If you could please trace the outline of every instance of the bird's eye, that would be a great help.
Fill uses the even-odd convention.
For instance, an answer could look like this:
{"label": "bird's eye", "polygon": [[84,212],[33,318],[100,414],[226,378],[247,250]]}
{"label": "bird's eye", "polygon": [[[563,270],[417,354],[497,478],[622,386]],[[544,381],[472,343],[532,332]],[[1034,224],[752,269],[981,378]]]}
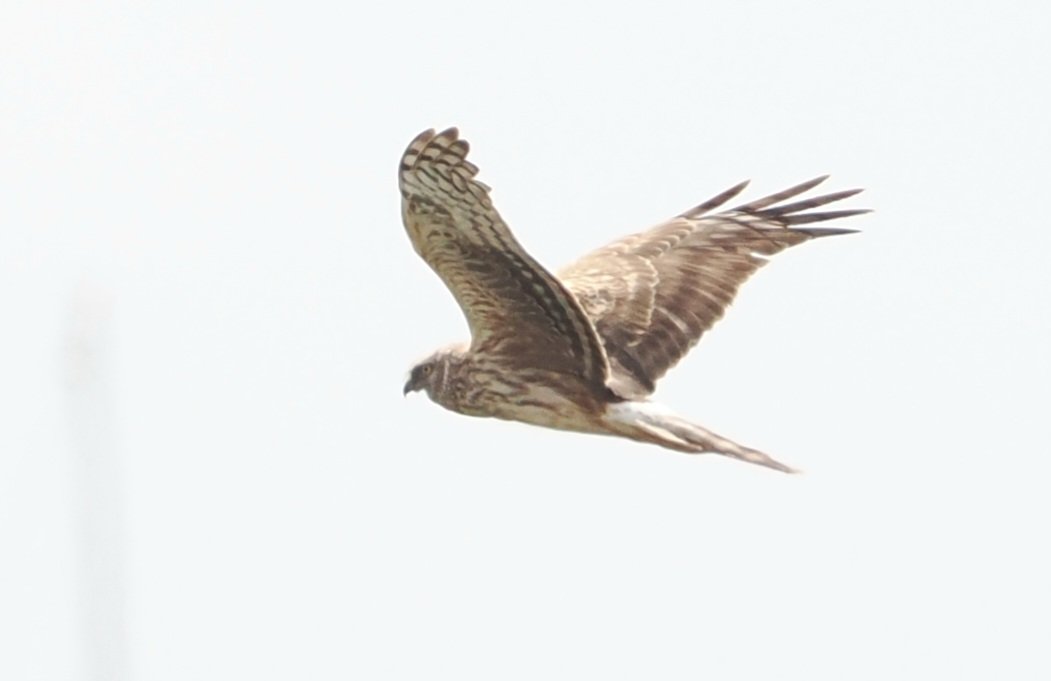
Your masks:
{"label": "bird's eye", "polygon": [[430,365],[425,365],[422,369],[423,373],[426,375],[430,374],[432,370],[432,366]]}

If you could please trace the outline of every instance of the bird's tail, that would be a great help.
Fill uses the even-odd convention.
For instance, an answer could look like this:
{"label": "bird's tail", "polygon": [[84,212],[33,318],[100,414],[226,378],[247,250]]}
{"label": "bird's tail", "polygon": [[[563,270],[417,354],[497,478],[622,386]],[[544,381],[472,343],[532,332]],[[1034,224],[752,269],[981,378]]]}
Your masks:
{"label": "bird's tail", "polygon": [[666,410],[656,403],[629,401],[610,405],[606,413],[606,422],[619,434],[641,441],[648,442],[678,451],[695,454],[706,453],[716,453],[789,473],[797,473],[798,471],[757,450],[746,447],[714,433]]}

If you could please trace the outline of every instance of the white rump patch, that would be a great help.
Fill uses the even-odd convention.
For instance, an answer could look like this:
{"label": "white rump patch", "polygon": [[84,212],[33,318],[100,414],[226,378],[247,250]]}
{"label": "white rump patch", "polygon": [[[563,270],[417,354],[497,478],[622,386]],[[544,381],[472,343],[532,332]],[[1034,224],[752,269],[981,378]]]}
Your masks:
{"label": "white rump patch", "polygon": [[617,422],[631,424],[645,423],[650,422],[653,417],[668,416],[675,416],[674,412],[667,407],[658,403],[649,401],[625,401],[611,404],[607,406],[606,413],[611,420]]}

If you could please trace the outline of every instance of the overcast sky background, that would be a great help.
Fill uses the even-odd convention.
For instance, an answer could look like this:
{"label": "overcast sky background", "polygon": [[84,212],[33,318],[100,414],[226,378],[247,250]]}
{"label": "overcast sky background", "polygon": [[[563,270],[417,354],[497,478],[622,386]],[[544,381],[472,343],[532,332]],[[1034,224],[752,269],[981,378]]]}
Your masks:
{"label": "overcast sky background", "polygon": [[[1051,176],[1049,8],[1035,3],[685,3],[632,11],[598,3],[500,7],[451,3],[273,5],[189,3],[20,3],[5,7],[0,28],[0,305],[5,323],[0,358],[0,677],[11,679],[817,679],[1048,678],[1051,611],[1048,493],[1051,318],[1046,197]],[[459,125],[503,215],[536,258],[554,268],[616,237],[650,226],[748,177],[750,198],[828,172],[827,189],[868,188],[845,206],[877,209],[849,223],[863,234],[809,243],[778,256],[747,285],[726,318],[660,386],[656,398],[713,429],[807,471],[795,478],[718,457],[687,457],[640,444],[457,416],[401,389],[406,370],[419,357],[467,332],[454,300],[412,250],[400,222],[395,166],[407,142],[423,128]]]}

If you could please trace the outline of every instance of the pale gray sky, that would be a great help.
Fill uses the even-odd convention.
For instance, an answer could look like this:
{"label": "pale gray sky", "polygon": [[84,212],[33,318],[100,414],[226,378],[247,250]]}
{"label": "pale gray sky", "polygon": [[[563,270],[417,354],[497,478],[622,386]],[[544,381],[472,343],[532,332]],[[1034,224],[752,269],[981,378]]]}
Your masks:
{"label": "pale gray sky", "polygon": [[[189,3],[23,3],[5,8],[0,26],[0,307],[7,321],[0,361],[0,641],[0,677],[14,679],[817,679],[1048,678],[1051,625],[1047,411],[1051,403],[1049,230],[1041,202],[1051,181],[1049,9],[1032,3],[685,3],[633,10],[602,4],[293,4]],[[748,283],[726,318],[661,385],[656,398],[705,425],[808,471],[795,478],[716,457],[688,457],[629,442],[456,416],[400,390],[407,368],[434,347],[463,337],[467,329],[449,293],[413,252],[401,225],[394,169],[405,145],[422,128],[459,125],[495,201],[525,246],[553,268],[620,235],[645,228],[749,177],[749,197],[829,172],[828,189],[868,188],[849,204],[877,210],[850,223],[863,234],[807,244],[783,254]]]}

